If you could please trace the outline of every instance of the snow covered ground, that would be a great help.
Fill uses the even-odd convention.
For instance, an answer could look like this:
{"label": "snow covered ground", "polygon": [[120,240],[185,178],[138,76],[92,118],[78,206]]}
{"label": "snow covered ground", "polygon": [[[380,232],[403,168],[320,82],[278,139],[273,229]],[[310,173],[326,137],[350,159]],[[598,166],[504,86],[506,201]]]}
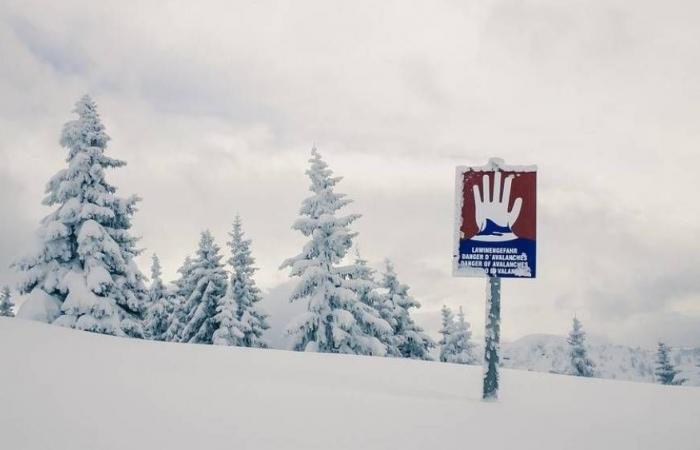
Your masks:
{"label": "snow covered ground", "polygon": [[503,369],[501,401],[487,404],[479,400],[481,368],[404,360],[150,342],[97,335],[23,320],[2,318],[0,322],[0,447],[13,450],[36,449],[94,450],[119,449],[418,449],[436,448],[445,449],[697,449],[700,442],[700,388],[580,378]]}

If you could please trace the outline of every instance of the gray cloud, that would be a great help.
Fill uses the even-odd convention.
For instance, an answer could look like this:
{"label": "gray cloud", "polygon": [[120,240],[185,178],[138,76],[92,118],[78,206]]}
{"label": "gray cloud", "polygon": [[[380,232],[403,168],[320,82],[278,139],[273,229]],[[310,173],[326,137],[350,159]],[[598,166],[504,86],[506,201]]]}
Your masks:
{"label": "gray cloud", "polygon": [[[478,334],[483,318],[484,280],[455,279],[450,276],[454,165],[480,164],[495,154],[515,163],[539,163],[539,279],[504,283],[504,335],[510,339],[533,332],[563,333],[576,312],[591,331],[629,342],[651,342],[665,334],[684,346],[700,343],[698,268],[700,205],[689,197],[700,188],[695,172],[699,164],[697,119],[700,115],[700,34],[692,18],[698,7],[690,0],[669,8],[654,2],[624,2],[496,1],[466,6],[460,2],[381,3],[371,2],[245,3],[215,2],[195,8],[184,2],[143,2],[129,9],[116,2],[101,2],[98,7],[74,0],[54,4],[42,2],[9,2],[0,14],[0,53],[11,65],[0,66],[0,153],[3,163],[0,198],[5,216],[0,243],[3,265],[23,252],[38,221],[47,211],[40,204],[45,181],[62,166],[63,154],[56,141],[75,99],[86,91],[94,94],[111,137],[110,153],[130,164],[110,175],[122,194],[138,193],[144,198],[134,224],[144,249],[161,255],[166,275],[171,277],[186,254],[193,252],[199,230],[210,227],[222,245],[234,214],[240,211],[258,259],[260,285],[271,289],[288,279],[278,267],[283,259],[296,253],[304,240],[289,229],[308,186],[304,173],[309,146],[315,141],[335,172],[346,177],[338,189],[356,200],[349,209],[365,214],[356,225],[363,254],[377,266],[386,255],[394,260],[400,275],[424,305],[417,317],[434,333],[440,305],[464,306]],[[2,265],[0,283],[13,277]]]}

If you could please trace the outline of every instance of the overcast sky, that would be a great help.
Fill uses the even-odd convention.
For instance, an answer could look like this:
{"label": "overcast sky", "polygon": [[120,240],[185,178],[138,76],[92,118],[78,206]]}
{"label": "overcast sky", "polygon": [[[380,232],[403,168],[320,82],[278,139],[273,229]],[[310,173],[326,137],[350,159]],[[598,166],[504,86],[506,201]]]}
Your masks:
{"label": "overcast sky", "polygon": [[588,331],[622,343],[649,345],[662,338],[674,345],[700,345],[700,53],[699,2],[542,0],[387,2],[262,2],[95,2],[3,1],[0,17],[0,283],[15,280],[8,264],[27,250],[39,221],[49,211],[40,204],[45,183],[63,165],[66,154],[57,141],[75,101],[85,92],[93,95],[111,138],[109,154],[127,161],[128,166],[108,174],[122,195],[135,193],[143,197],[133,225],[146,251],[139,262],[147,272],[150,252],[159,253],[169,279],[185,256],[194,251],[200,230],[210,228],[222,245],[235,213],[240,212],[260,267],[257,279],[262,288],[271,289],[288,279],[278,268],[283,259],[297,254],[304,239],[290,228],[309,186],[304,171],[314,142],[335,173],[345,177],[337,189],[356,200],[348,210],[364,214],[355,227],[361,252],[377,266],[388,256],[423,307],[416,318],[435,334],[441,305],[463,306],[478,335],[483,330],[485,280],[450,277],[455,165],[483,164],[493,155],[513,164],[538,164],[538,279],[503,281],[503,333],[506,340],[533,333],[566,333],[576,313]]}

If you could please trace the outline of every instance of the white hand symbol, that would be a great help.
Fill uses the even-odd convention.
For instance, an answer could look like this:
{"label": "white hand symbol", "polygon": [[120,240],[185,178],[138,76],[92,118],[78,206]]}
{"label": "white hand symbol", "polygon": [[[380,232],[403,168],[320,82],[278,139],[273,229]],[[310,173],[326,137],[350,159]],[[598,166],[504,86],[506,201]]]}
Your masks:
{"label": "white hand symbol", "polygon": [[[480,233],[471,239],[481,241],[504,241],[516,239],[518,237],[510,230],[517,219],[519,215],[522,205],[522,198],[515,199],[512,210],[509,213],[508,208],[510,201],[510,194],[513,175],[507,176],[504,183],[502,199],[501,196],[501,172],[496,169],[495,173],[493,198],[490,195],[490,189],[489,176],[485,174],[482,179],[483,191],[483,201],[480,195],[478,186],[474,184],[473,189],[475,208],[475,215],[476,221],[479,227]],[[485,230],[487,226],[487,219],[494,223],[498,229],[482,234]]]}

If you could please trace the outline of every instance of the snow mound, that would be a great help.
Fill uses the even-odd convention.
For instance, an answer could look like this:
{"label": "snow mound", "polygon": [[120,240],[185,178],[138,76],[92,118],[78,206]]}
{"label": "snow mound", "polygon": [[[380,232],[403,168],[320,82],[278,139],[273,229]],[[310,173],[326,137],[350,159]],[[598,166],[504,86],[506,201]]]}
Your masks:
{"label": "snow mound", "polygon": [[1,318],[0,323],[0,439],[3,448],[29,450],[38,449],[103,450],[120,449],[356,449],[538,449],[696,449],[700,438],[700,389],[582,378],[503,369],[501,400],[493,404],[480,401],[481,367],[387,358],[308,354],[282,351],[153,342],[99,335],[22,320]]}
{"label": "snow mound", "polygon": [[53,321],[60,314],[61,306],[60,301],[39,288],[35,288],[27,295],[25,299],[21,304],[17,313],[17,318],[49,323]]}

